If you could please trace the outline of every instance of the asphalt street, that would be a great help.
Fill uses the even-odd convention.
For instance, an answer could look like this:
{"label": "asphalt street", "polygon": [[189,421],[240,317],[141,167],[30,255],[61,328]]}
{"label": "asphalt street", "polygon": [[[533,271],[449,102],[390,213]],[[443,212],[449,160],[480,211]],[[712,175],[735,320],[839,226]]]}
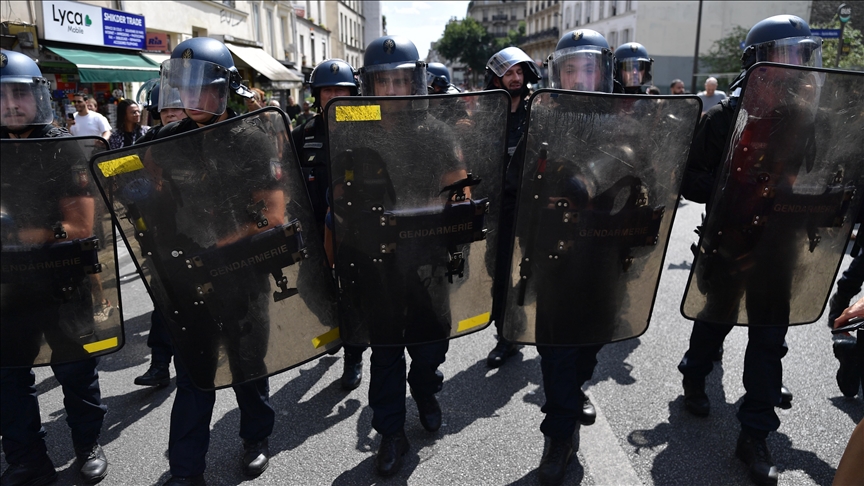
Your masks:
{"label": "asphalt street", "polygon": [[[369,350],[364,355],[364,381],[360,388],[346,393],[338,386],[342,368],[341,351],[270,378],[272,403],[278,414],[270,441],[270,468],[256,480],[246,479],[240,469],[239,413],[231,389],[218,391],[206,475],[207,484],[314,485],[537,485],[536,471],[544,443],[539,428],[544,397],[538,355],[534,347],[525,347],[499,370],[488,370],[484,359],[496,341],[492,327],[453,341],[442,369],[446,380],[439,396],[445,424],[433,435],[421,428],[413,399],[406,397],[408,416],[406,430],[411,446],[400,474],[387,480],[376,477],[373,463],[380,439],[372,429],[368,398]],[[744,392],[741,380],[747,328],[736,328],[727,338],[723,360],[707,379],[712,412],[708,418],[697,418],[684,411],[680,375],[675,367],[687,348],[691,324],[680,315],[679,308],[692,257],[689,249],[703,206],[684,202],[678,211],[650,326],[641,337],[604,347],[594,377],[585,388],[599,411],[596,425],[581,428],[578,458],[569,467],[565,484],[727,485],[749,483],[745,466],[733,454],[739,429],[735,414]],[[147,370],[150,357],[146,342],[152,305],[126,253],[120,262],[126,342],[122,351],[103,357],[99,368],[102,393],[109,409],[100,440],[111,465],[103,485],[153,485],[168,479],[168,431],[175,386],[148,388],[134,386],[133,379]],[[784,361],[784,382],[794,394],[793,408],[778,411],[783,424],[767,441],[781,473],[780,485],[830,484],[851,431],[864,414],[863,398],[843,398],[835,382],[836,364],[824,315],[818,323],[791,328],[787,337],[789,352]],[[49,453],[60,471],[59,485],[79,484],[60,388],[49,367],[35,370]]]}

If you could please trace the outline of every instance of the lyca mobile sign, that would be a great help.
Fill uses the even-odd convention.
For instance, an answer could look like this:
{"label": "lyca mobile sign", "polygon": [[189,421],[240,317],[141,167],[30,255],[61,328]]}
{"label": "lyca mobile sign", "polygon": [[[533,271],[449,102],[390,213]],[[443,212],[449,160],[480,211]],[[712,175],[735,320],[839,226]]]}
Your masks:
{"label": "lyca mobile sign", "polygon": [[127,13],[80,3],[67,1],[43,1],[44,39],[72,43],[142,50],[145,48],[146,30],[144,17]]}

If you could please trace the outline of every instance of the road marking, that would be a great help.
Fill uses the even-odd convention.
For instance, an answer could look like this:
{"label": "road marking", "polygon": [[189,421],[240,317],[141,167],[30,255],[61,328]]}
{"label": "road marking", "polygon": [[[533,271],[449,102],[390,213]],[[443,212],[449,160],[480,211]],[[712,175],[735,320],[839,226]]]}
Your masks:
{"label": "road marking", "polygon": [[[628,457],[619,444],[617,439],[596,401],[592,397],[592,402],[595,406],[597,417],[593,425],[580,427],[580,451],[586,462],[585,467],[593,478],[595,483],[601,485],[641,485],[642,483],[632,466]],[[586,393],[591,399],[591,393]]]}

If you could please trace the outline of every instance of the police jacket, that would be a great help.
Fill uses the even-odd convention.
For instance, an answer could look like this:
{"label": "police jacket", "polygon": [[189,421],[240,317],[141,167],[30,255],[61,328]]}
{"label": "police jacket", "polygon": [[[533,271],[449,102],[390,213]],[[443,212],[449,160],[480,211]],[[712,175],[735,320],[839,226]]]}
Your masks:
{"label": "police jacket", "polygon": [[692,143],[682,183],[682,194],[684,198],[699,203],[708,203],[714,187],[718,170],[720,170],[730,128],[734,121],[735,108],[731,102],[738,98],[727,98],[709,109],[701,119]]}
{"label": "police jacket", "polygon": [[319,230],[323,232],[325,215],[329,206],[327,196],[330,183],[329,172],[329,164],[326,151],[327,135],[321,114],[319,114],[294,129],[291,134],[293,143],[297,151],[298,160],[312,205],[315,218]]}

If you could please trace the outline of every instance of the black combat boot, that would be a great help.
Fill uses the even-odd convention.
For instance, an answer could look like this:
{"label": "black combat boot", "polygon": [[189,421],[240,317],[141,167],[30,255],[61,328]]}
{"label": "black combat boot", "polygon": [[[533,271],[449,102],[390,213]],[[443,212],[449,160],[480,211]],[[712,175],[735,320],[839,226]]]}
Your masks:
{"label": "black combat boot", "polygon": [[421,395],[415,394],[412,389],[411,394],[417,404],[419,417],[421,424],[427,431],[432,432],[438,431],[442,423],[442,412],[439,404],[434,394],[430,395]]}
{"label": "black combat boot", "polygon": [[779,474],[774,464],[767,446],[765,439],[755,438],[742,430],[737,441],[736,454],[739,458],[748,465],[750,478],[757,484],[767,486],[777,486]]}
{"label": "black combat boot", "polygon": [[581,389],[579,390],[581,397],[581,414],[579,418],[580,425],[591,425],[595,423],[596,419],[596,410],[589,398]]}
{"label": "black combat boot", "polygon": [[50,484],[56,481],[58,475],[50,458],[46,454],[43,457],[34,461],[9,465],[0,478],[0,484],[7,486],[31,485],[38,486]]}
{"label": "black combat boot", "polygon": [[347,349],[346,350],[343,357],[343,373],[340,380],[341,386],[344,390],[353,390],[359,387],[362,380],[362,353],[349,353]]}
{"label": "black combat boot", "polygon": [[107,476],[108,468],[108,461],[101,447],[97,442],[88,446],[82,447],[75,447],[75,451],[80,474],[86,484],[94,484],[99,482]]}
{"label": "black combat boot", "polygon": [[574,455],[573,440],[572,436],[564,438],[556,438],[544,436],[544,452],[538,470],[538,475],[541,485],[546,486],[556,486],[562,484],[564,478],[566,474],[567,468]]}
{"label": "black combat boot", "polygon": [[267,468],[269,464],[269,452],[268,439],[260,441],[244,441],[244,452],[242,460],[242,466],[244,474],[250,477],[256,477],[263,473]]}
{"label": "black combat boot", "polygon": [[491,352],[487,355],[487,365],[491,368],[497,368],[503,365],[506,360],[517,352],[521,347],[503,338],[499,337],[498,342]]}
{"label": "black combat boot", "polygon": [[152,386],[163,387],[167,386],[170,382],[169,363],[164,363],[152,362],[150,368],[142,375],[134,379],[134,384],[142,386]]}
{"label": "black combat boot", "polygon": [[710,403],[705,390],[705,378],[694,378],[684,377],[682,384],[684,389],[684,401],[686,410],[692,414],[701,417],[705,417],[709,415],[710,411]]}
{"label": "black combat boot", "polygon": [[409,449],[410,445],[403,429],[397,433],[392,435],[383,435],[375,461],[377,473],[383,476],[390,476],[398,472],[402,465],[402,458]]}
{"label": "black combat boot", "polygon": [[792,409],[792,404],[793,394],[786,386],[781,384],[781,401],[778,407],[782,409]]}

